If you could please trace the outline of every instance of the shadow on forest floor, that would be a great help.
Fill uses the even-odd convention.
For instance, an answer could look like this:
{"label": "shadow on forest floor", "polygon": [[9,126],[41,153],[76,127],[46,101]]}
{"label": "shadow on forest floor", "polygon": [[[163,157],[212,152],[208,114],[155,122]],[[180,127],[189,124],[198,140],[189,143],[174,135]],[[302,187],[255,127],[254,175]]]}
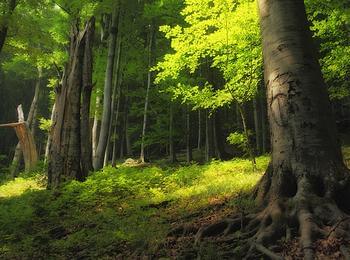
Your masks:
{"label": "shadow on forest floor", "polygon": [[268,162],[269,157],[259,157],[258,162],[259,171],[253,172],[249,160],[237,159],[225,162],[213,161],[209,164],[161,168],[155,165],[149,165],[144,168],[120,166],[116,168],[108,167],[99,172],[91,174],[84,183],[74,181],[67,184],[59,191],[50,191],[44,190],[38,176],[18,178],[0,186],[0,259],[6,259],[77,258],[134,258],[142,256],[159,257],[169,257],[180,256],[187,246],[185,235],[172,248],[171,231],[176,233],[177,227],[188,226],[187,232],[191,234],[199,226],[212,222],[229,214],[254,207],[253,202],[241,195],[249,192],[264,172]]}

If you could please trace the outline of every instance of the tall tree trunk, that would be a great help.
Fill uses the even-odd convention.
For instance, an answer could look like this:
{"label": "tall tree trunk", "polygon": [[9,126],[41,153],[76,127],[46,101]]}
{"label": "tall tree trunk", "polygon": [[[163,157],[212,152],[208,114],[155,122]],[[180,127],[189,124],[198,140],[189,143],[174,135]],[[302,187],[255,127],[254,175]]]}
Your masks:
{"label": "tall tree trunk", "polygon": [[268,114],[271,130],[272,162],[257,188],[257,202],[266,208],[259,214],[262,225],[255,237],[257,242],[266,245],[275,243],[289,229],[298,230],[300,235],[300,244],[304,254],[304,259],[314,259],[314,240],[331,237],[340,238],[344,241],[349,240],[350,186],[350,177],[348,169],[344,165],[328,95],[309,28],[303,0],[259,0],[259,5],[263,44],[265,75],[265,82],[267,89]]}
{"label": "tall tree trunk", "polygon": [[199,108],[198,113],[198,134],[197,145],[197,149],[199,150],[201,149],[201,145],[202,131],[202,124],[201,115],[201,111]]}
{"label": "tall tree trunk", "polygon": [[151,80],[152,74],[150,70],[152,66],[152,53],[153,45],[154,29],[152,23],[149,27],[150,32],[149,33],[148,57],[148,69],[149,67],[148,75],[146,92],[144,110],[144,112],[142,133],[141,139],[142,137],[141,143],[140,160],[143,164],[145,161],[145,140],[147,121],[147,117],[149,101],[149,93],[151,85]]}
{"label": "tall tree trunk", "polygon": [[92,45],[94,37],[94,25],[89,30],[85,37],[84,55],[83,59],[82,84],[82,91],[81,118],[80,135],[81,141],[81,178],[84,179],[87,177],[89,172],[93,170],[92,155],[92,144],[90,122],[90,106],[91,96],[93,85],[92,79],[93,63],[93,52]]}
{"label": "tall tree trunk", "polygon": [[81,164],[82,162],[81,143],[89,140],[81,140],[81,100],[83,85],[83,74],[93,72],[87,72],[88,66],[84,66],[86,57],[85,53],[90,51],[85,51],[85,47],[90,48],[92,42],[86,43],[93,39],[92,35],[94,31],[94,18],[91,18],[83,31],[79,32],[78,23],[72,25],[70,48],[69,55],[69,62],[66,67],[66,73],[62,81],[62,86],[57,89],[56,102],[56,116],[53,125],[53,134],[48,171],[48,188],[58,188],[62,182],[73,179],[83,179]]}
{"label": "tall tree trunk", "polygon": [[[33,98],[27,118],[27,125],[28,125],[34,139],[35,141],[35,129],[37,113],[38,102],[41,88],[42,74],[42,69],[43,68],[39,67],[37,68],[38,72],[38,77],[35,86],[35,92]],[[10,168],[10,173],[13,178],[17,176],[20,170],[20,166],[21,162],[23,159],[23,153],[20,144],[19,142],[16,146],[15,152]]]}
{"label": "tall tree trunk", "polygon": [[111,101],[113,81],[114,64],[116,48],[118,29],[118,23],[120,11],[120,7],[118,6],[113,13],[111,29],[110,29],[108,53],[106,72],[105,79],[103,98],[103,110],[101,122],[101,127],[99,135],[99,139],[96,153],[93,162],[94,169],[97,170],[101,169],[103,166],[104,159],[107,143],[111,110]]}
{"label": "tall tree trunk", "polygon": [[18,4],[16,0],[8,0],[7,8],[7,12],[4,14],[2,18],[3,18],[0,25],[0,54],[2,50],[8,33],[9,23],[9,21],[17,5]]}
{"label": "tall tree trunk", "polygon": [[[115,120],[114,125],[112,131],[114,136],[112,144],[112,165],[114,166],[116,165],[117,153],[117,149],[118,141],[120,141],[116,138],[118,130],[117,128],[120,116],[120,108],[122,100],[122,94],[121,90],[122,80],[122,74],[120,74],[118,83],[117,92],[117,103],[115,111]],[[128,88],[128,84],[125,91],[127,94]]]}
{"label": "tall tree trunk", "polygon": [[94,119],[92,129],[92,157],[95,158],[97,150],[98,142],[99,131],[100,127],[100,123],[98,110],[99,110],[101,105],[101,101],[99,96],[97,96],[96,99],[95,111],[94,115]]}
{"label": "tall tree trunk", "polygon": [[[110,151],[111,151],[110,147],[112,143],[111,138],[114,133],[114,127],[115,129],[118,122],[114,120],[114,118],[118,119],[116,115],[115,116],[115,112],[118,113],[120,100],[121,86],[121,78],[120,80],[121,75],[120,71],[121,49],[122,45],[120,27],[121,23],[119,18],[118,27],[119,27],[117,37],[117,54],[115,68],[116,73],[114,74],[116,75],[114,85],[112,96],[111,109],[111,118],[110,118],[108,134],[107,143],[105,152],[104,163],[104,167],[108,164],[110,156]],[[116,107],[116,99],[118,103],[117,108]]]}
{"label": "tall tree trunk", "polygon": [[189,105],[187,105],[186,112],[186,159],[187,163],[190,163],[192,160],[192,153],[191,136],[191,132],[190,115],[190,109]]}

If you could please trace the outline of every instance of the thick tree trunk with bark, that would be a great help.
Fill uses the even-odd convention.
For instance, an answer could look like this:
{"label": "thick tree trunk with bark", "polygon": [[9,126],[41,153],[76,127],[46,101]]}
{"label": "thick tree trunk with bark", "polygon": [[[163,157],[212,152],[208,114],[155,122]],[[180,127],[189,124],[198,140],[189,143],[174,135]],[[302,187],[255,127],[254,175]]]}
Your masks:
{"label": "thick tree trunk with bark", "polygon": [[[319,239],[333,238],[345,242],[343,246],[338,248],[340,252],[345,252],[346,241],[350,240],[350,177],[348,169],[344,165],[326,86],[323,79],[309,28],[303,0],[259,0],[259,5],[263,44],[265,75],[265,82],[267,89],[267,98],[268,114],[271,130],[272,160],[265,174],[257,186],[255,194],[257,203],[261,208],[260,212],[246,217],[243,221],[247,224],[241,231],[241,237],[250,236],[251,240],[248,258],[257,259],[254,255],[255,250],[272,255],[271,249],[266,251],[268,247],[275,245],[282,238],[298,237],[304,259],[315,259],[314,242]],[[221,226],[228,229],[224,233],[232,232],[232,226],[236,220]],[[200,230],[197,237],[201,237],[209,228]]]}
{"label": "thick tree trunk with bark", "polygon": [[[53,133],[48,172],[48,188],[57,188],[62,182],[73,179],[82,180],[86,174],[85,171],[88,167],[82,157],[88,151],[82,151],[82,143],[88,140],[81,140],[81,125],[81,118],[86,121],[86,114],[82,116],[81,113],[83,110],[81,104],[83,88],[88,87],[91,77],[91,67],[91,42],[93,38],[94,26],[94,17],[87,24],[84,30],[80,32],[77,24],[72,26],[71,39],[69,55],[69,62],[66,68],[66,72],[62,81],[62,86],[57,89],[56,102],[56,115],[53,124]],[[83,96],[88,94],[86,92]],[[87,135],[89,133],[82,133]]]}
{"label": "thick tree trunk with bark", "polygon": [[108,53],[106,73],[105,77],[103,105],[103,110],[101,122],[101,127],[99,135],[99,139],[97,148],[95,156],[93,162],[95,171],[96,170],[102,169],[104,160],[107,143],[111,110],[111,101],[113,80],[114,64],[116,48],[118,30],[119,10],[119,5],[113,14],[112,23],[109,35],[110,39],[109,40]]}

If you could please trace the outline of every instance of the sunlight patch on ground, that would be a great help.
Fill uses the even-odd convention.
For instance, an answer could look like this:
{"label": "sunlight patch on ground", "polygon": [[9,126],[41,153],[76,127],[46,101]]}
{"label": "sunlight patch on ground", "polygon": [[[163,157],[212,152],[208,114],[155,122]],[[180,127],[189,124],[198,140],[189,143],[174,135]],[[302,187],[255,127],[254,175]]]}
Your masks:
{"label": "sunlight patch on ground", "polygon": [[39,182],[37,178],[25,178],[19,177],[0,186],[0,198],[6,198],[10,197],[19,196],[28,190],[41,190],[45,188],[39,183]]}

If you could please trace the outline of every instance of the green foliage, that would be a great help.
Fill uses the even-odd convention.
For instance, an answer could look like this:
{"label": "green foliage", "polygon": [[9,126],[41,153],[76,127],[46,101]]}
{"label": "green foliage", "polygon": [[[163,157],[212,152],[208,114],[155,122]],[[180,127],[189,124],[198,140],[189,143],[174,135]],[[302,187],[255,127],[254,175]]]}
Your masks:
{"label": "green foliage", "polygon": [[252,136],[252,132],[250,131],[248,131],[248,138],[244,133],[236,132],[232,133],[227,137],[227,141],[229,144],[237,146],[240,149],[247,155],[249,152],[249,146],[248,142],[250,137]]}
{"label": "green foliage", "polygon": [[[238,159],[226,162],[214,161],[207,165],[195,165],[173,168],[161,168],[157,166],[152,166],[144,168],[121,166],[117,168],[108,167],[99,172],[93,174],[83,183],[74,181],[65,185],[60,191],[44,191],[39,176],[35,177],[18,178],[13,181],[0,186],[0,258],[74,258],[78,256],[85,258],[115,257],[122,252],[124,256],[136,250],[151,253],[155,253],[157,247],[171,227],[170,223],[178,219],[206,209],[212,201],[228,198],[234,198],[243,192],[248,192],[255,184],[263,173],[267,165],[269,158],[261,156],[258,160],[259,172],[252,172],[250,162]],[[232,210],[244,207],[245,202],[231,203]]]}
{"label": "green foliage", "polygon": [[[235,1],[221,0],[211,1],[207,0],[199,2],[187,0],[182,13],[187,24],[183,26],[178,25],[173,27],[167,25],[160,28],[171,41],[171,46],[174,52],[164,56],[164,60],[155,67],[158,72],[156,82],[168,84],[169,91],[173,93],[175,97],[181,97],[184,102],[188,101],[198,107],[215,109],[233,101],[241,103],[251,100],[254,96],[261,77],[262,69],[262,60],[258,19],[255,1]],[[210,71],[216,69],[221,73],[220,77],[224,80],[224,83],[219,83],[223,80],[218,79],[214,82],[209,78],[203,83],[198,84],[199,75],[204,75],[203,71],[207,70],[206,76],[209,77]]]}

